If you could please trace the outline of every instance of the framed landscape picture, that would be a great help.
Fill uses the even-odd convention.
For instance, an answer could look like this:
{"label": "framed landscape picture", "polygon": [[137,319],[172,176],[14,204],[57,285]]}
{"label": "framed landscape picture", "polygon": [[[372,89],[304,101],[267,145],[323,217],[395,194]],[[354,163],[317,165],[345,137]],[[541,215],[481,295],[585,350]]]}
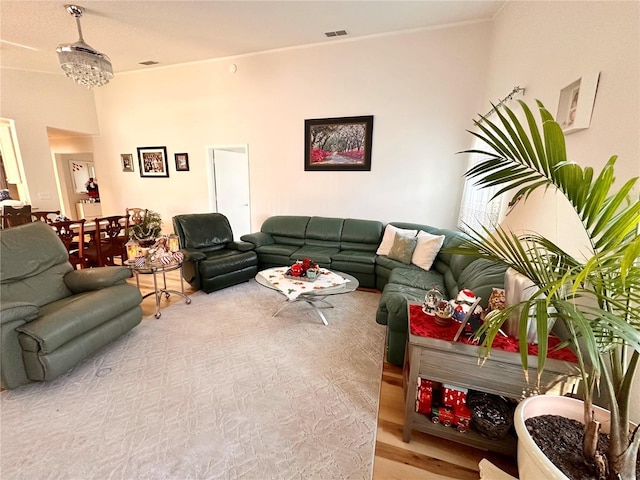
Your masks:
{"label": "framed landscape picture", "polygon": [[122,171],[125,172],[134,172],[134,167],[133,158],[132,154],[121,154]]}
{"label": "framed landscape picture", "polygon": [[305,171],[371,171],[371,155],[373,120],[373,116],[357,116],[336,118],[314,119],[305,120],[305,162],[304,167]]}
{"label": "framed landscape picture", "polygon": [[140,172],[140,177],[169,177],[166,147],[137,147]]}
{"label": "framed landscape picture", "polygon": [[173,156],[175,157],[175,161],[176,171],[189,171],[188,154],[186,153],[177,153]]}

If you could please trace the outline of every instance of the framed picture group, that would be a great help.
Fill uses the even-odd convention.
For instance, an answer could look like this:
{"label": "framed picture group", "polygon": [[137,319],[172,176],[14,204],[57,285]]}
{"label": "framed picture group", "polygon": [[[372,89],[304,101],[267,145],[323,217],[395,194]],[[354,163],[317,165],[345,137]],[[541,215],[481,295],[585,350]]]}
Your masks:
{"label": "framed picture group", "polygon": [[[167,148],[164,146],[156,146],[152,147],[137,147],[139,171],[141,177],[169,177],[169,173],[167,153]],[[189,162],[188,153],[174,153],[176,171],[189,171]],[[135,172],[135,166],[132,154],[120,154],[121,162],[122,172]]]}

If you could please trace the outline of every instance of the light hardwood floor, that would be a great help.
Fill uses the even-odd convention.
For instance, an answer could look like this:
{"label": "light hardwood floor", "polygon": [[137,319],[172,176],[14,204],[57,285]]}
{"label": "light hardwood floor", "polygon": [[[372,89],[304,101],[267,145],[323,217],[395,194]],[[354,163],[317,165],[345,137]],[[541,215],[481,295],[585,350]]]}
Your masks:
{"label": "light hardwood floor", "polygon": [[[373,475],[373,480],[413,480],[424,479],[443,480],[448,479],[475,480],[479,478],[478,464],[482,458],[486,458],[506,472],[517,477],[517,469],[515,459],[465,446],[418,432],[413,432],[409,443],[402,442],[402,433],[404,404],[402,384],[402,369],[385,362],[383,367],[379,406],[378,423]],[[142,302],[144,321],[162,321],[154,319],[155,307],[155,299],[151,295]],[[167,273],[167,288],[180,291],[179,270]],[[153,288],[152,275],[140,275],[140,289],[143,294],[151,292]],[[180,296],[171,295],[169,299],[163,297],[161,301],[161,311],[173,303],[185,301]],[[194,289],[185,282],[185,293],[190,294],[194,293]],[[129,281],[135,285],[135,278]]]}

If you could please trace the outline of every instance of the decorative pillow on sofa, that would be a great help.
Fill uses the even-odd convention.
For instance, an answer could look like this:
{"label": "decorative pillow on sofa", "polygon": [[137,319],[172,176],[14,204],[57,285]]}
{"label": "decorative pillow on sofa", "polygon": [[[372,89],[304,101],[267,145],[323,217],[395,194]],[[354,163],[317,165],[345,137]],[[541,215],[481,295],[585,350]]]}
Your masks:
{"label": "decorative pillow on sofa", "polygon": [[417,233],[417,230],[410,230],[397,228],[392,225],[386,225],[384,233],[383,238],[376,252],[377,255],[388,255],[391,248],[394,242],[395,234],[399,233],[406,236],[415,237]]}
{"label": "decorative pillow on sofa", "polygon": [[0,201],[7,200],[11,200],[11,198],[10,193],[8,189],[4,189],[0,190]]}
{"label": "decorative pillow on sofa", "polygon": [[410,264],[418,240],[416,236],[403,235],[399,233],[395,233],[393,244],[389,251],[388,256],[390,258],[401,262],[405,264]]}
{"label": "decorative pillow on sofa", "polygon": [[410,262],[425,270],[429,270],[431,267],[439,251],[443,244],[445,237],[444,235],[435,235],[422,231],[420,231],[416,237],[417,243]]}

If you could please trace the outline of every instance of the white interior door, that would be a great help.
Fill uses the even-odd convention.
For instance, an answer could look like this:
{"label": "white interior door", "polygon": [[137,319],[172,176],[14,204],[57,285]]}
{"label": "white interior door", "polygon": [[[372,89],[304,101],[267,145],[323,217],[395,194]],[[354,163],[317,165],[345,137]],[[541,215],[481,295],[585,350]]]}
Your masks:
{"label": "white interior door", "polygon": [[215,211],[224,214],[229,220],[236,240],[246,233],[251,233],[250,208],[249,167],[248,154],[246,145],[240,146],[214,146],[209,148],[212,177],[212,194]]}

